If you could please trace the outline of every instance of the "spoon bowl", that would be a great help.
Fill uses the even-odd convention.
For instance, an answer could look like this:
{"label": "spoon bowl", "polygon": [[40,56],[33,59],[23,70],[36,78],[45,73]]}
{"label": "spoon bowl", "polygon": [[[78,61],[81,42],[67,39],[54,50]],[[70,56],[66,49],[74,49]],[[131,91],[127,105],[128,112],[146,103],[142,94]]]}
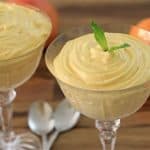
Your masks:
{"label": "spoon bowl", "polygon": [[55,113],[54,111],[55,125],[55,129],[56,129],[54,133],[52,135],[49,141],[48,149],[49,148],[50,150],[52,146],[56,139],[59,135],[61,133],[69,130],[73,128],[78,122],[80,118],[80,113],[75,110],[65,98],[57,107]]}
{"label": "spoon bowl", "polygon": [[54,127],[54,120],[52,118],[52,113],[53,111],[49,104],[46,102],[40,101],[36,101],[38,102],[33,103],[31,106],[29,111],[28,124],[31,130],[37,134],[40,135],[46,134],[52,131]]}
{"label": "spoon bowl", "polygon": [[47,102],[41,101],[38,101],[34,102],[31,106],[29,110],[28,121],[29,128],[35,133],[41,136],[42,136],[43,144],[43,150],[48,150],[47,145],[48,145],[47,142],[47,137],[46,135],[52,131],[54,127],[54,118],[53,120],[52,115],[53,112],[52,108]]}
{"label": "spoon bowl", "polygon": [[71,129],[75,126],[78,121],[80,117],[80,113],[75,110],[69,103],[67,100],[63,100],[58,106],[54,114],[55,122],[55,129],[58,131],[62,132],[67,131]]}

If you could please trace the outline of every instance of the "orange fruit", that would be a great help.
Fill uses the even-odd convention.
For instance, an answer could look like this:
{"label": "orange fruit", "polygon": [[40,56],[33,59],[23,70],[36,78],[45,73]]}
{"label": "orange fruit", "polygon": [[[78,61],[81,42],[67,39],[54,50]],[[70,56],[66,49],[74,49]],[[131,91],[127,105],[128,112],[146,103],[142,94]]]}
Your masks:
{"label": "orange fruit", "polygon": [[149,31],[150,31],[150,18],[148,18],[141,20],[137,25],[137,26]]}
{"label": "orange fruit", "polygon": [[130,34],[142,40],[146,43],[150,45],[150,18],[147,18],[142,20],[138,23],[137,24],[137,25],[131,27]]}

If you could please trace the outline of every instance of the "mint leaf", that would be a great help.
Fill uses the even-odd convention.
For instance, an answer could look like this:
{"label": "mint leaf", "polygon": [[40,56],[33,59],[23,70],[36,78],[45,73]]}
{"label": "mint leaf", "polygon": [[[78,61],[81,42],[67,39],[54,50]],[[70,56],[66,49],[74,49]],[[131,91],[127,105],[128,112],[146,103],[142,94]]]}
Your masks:
{"label": "mint leaf", "polygon": [[115,51],[119,49],[130,47],[131,46],[127,43],[122,44],[118,46],[114,46],[110,48],[108,47],[107,40],[105,36],[105,34],[102,28],[99,26],[94,22],[92,22],[91,25],[91,29],[92,29],[96,40],[102,48],[104,51],[111,52]]}
{"label": "mint leaf", "polygon": [[103,29],[94,22],[92,22],[91,25],[91,29],[93,30],[95,37],[96,41],[97,41],[104,51],[108,51],[108,46],[107,42]]}
{"label": "mint leaf", "polygon": [[125,43],[123,44],[118,46],[114,46],[110,48],[109,49],[110,52],[123,48],[126,48],[131,46],[127,43]]}

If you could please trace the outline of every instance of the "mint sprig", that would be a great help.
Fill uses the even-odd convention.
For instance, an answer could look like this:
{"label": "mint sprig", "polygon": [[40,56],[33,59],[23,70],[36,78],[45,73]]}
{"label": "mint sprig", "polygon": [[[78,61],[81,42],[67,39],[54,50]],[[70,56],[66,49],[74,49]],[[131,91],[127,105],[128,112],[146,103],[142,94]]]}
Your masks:
{"label": "mint sprig", "polygon": [[94,22],[91,23],[91,28],[94,34],[96,40],[102,48],[104,51],[111,52],[124,48],[130,47],[131,46],[127,43],[124,43],[118,46],[114,46],[109,48],[108,45],[106,37],[104,32],[102,28],[102,27],[99,26]]}
{"label": "mint sprig", "polygon": [[130,46],[128,43],[124,43],[124,44],[118,46],[114,46],[110,48],[109,47],[109,51],[113,51],[123,48],[131,47]]}
{"label": "mint sprig", "polygon": [[93,21],[91,24],[91,27],[94,33],[96,41],[100,44],[104,51],[108,50],[108,46],[107,42],[103,29],[95,23]]}

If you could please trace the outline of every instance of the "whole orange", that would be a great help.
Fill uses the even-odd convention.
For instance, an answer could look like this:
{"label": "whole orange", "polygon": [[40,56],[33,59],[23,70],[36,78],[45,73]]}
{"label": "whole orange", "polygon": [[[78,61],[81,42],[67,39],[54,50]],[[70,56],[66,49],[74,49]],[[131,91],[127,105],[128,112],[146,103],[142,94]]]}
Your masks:
{"label": "whole orange", "polygon": [[142,40],[146,43],[150,44],[150,18],[147,18],[142,20],[134,26],[131,27],[130,34],[136,37],[137,37]]}

